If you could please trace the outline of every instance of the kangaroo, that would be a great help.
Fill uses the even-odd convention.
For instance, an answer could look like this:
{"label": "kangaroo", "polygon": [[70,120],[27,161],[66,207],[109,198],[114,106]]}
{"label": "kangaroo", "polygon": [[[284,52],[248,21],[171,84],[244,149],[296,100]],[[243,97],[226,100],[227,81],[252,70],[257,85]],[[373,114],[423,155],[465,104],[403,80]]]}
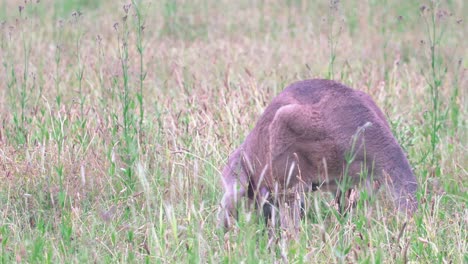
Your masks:
{"label": "kangaroo", "polygon": [[[416,198],[417,182],[405,154],[395,138],[384,115],[369,95],[334,81],[321,79],[298,81],[285,88],[268,106],[244,142],[231,154],[225,167],[222,172],[222,180],[225,192],[221,202],[220,223],[227,229],[233,224],[231,219],[236,217],[237,204],[242,197],[248,198],[264,208],[265,214],[270,214],[269,209],[265,209],[264,204],[276,202],[279,207],[281,227],[298,229],[301,215],[300,205],[304,191],[326,190],[337,193],[336,201],[339,203],[341,195],[339,185],[346,173],[352,188],[363,182],[368,187],[372,185],[374,180],[379,183],[386,182],[393,196],[396,207],[401,211],[410,215],[417,209],[418,205]],[[288,208],[284,211],[287,216],[283,216],[280,208]],[[367,175],[367,179],[362,180],[362,175]]]}

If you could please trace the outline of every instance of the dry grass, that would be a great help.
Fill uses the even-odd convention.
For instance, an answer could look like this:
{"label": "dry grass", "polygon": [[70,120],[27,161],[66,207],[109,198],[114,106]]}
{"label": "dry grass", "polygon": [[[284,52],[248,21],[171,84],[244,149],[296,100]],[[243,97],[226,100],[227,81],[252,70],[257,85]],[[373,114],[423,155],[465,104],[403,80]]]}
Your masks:
{"label": "dry grass", "polygon": [[[399,3],[323,3],[313,4],[303,1],[177,1],[132,3],[126,15],[121,3],[78,0],[65,3],[46,1],[26,1],[20,14],[17,1],[2,1],[0,55],[2,63],[0,78],[0,236],[1,262],[233,262],[307,262],[322,263],[343,262],[384,263],[423,262],[467,263],[467,172],[466,127],[467,47],[465,43],[467,8],[463,1],[427,5],[422,12],[418,3],[403,1]],[[309,212],[304,220],[300,243],[284,244],[282,240],[267,249],[268,237],[254,215],[241,215],[238,228],[225,234],[216,228],[216,213],[221,193],[219,171],[229,154],[245,137],[268,102],[288,84],[297,80],[330,76],[350,86],[369,93],[387,114],[397,137],[407,152],[420,182],[419,196],[421,207],[414,219],[407,223],[395,216],[384,198],[361,202],[349,216],[338,218],[327,205],[330,198],[326,193],[308,196]],[[435,46],[435,60],[431,59],[430,37],[424,18],[444,34]],[[138,51],[137,5],[141,8],[143,22],[142,51]],[[441,78],[435,107],[429,84]],[[433,116],[440,127],[431,126]],[[336,57],[330,72],[331,55]],[[436,71],[431,70],[433,60]]]}

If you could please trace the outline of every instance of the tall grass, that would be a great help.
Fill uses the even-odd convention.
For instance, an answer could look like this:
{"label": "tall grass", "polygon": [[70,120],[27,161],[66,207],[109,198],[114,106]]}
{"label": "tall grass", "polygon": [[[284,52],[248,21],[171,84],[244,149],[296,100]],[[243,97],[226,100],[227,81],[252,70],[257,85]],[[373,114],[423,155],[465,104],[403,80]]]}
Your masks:
{"label": "tall grass", "polygon": [[[467,260],[466,205],[466,95],[466,62],[459,59],[466,55],[465,34],[466,6],[456,0],[447,4],[430,2],[422,12],[415,3],[397,4],[389,2],[361,4],[331,1],[326,4],[292,1],[250,3],[245,1],[172,1],[158,2],[130,1],[124,5],[112,2],[72,1],[66,2],[26,1],[19,10],[17,1],[2,1],[0,51],[0,205],[0,262],[61,263],[93,262],[154,263],[278,263],[287,261],[301,263],[396,263],[418,262],[463,263]],[[407,153],[421,186],[419,192],[420,209],[409,222],[396,214],[384,191],[372,196],[364,189],[357,190],[360,198],[345,215],[332,206],[333,195],[320,191],[304,195],[305,215],[297,241],[289,241],[282,236],[272,236],[262,217],[243,203],[236,226],[227,232],[217,228],[216,217],[221,196],[220,172],[229,154],[245,137],[268,102],[286,85],[298,79],[320,77],[336,78],[339,73],[342,82],[369,93],[388,115],[393,131]]]}
{"label": "tall grass", "polygon": [[[329,79],[334,79],[334,69],[336,57],[337,56],[336,51],[339,38],[342,29],[340,25],[338,20],[340,19],[339,7],[339,1],[334,0],[330,0],[329,5],[327,19],[328,34],[327,38],[328,42],[329,54],[328,70],[327,77]],[[338,31],[336,28],[338,25]]]}
{"label": "tall grass", "polygon": [[[430,163],[434,170],[435,175],[439,176],[442,175],[436,163],[440,162],[440,153],[438,153],[438,147],[440,140],[442,129],[446,124],[449,107],[446,103],[443,97],[442,89],[446,88],[446,77],[448,70],[448,66],[446,60],[441,52],[442,44],[446,30],[445,20],[450,19],[450,12],[440,7],[440,1],[432,1],[429,6],[421,6],[420,10],[422,18],[424,22],[427,39],[425,44],[428,63],[429,67],[421,71],[424,77],[428,87],[431,106],[431,110],[428,112],[427,119],[430,129]],[[453,100],[458,93],[456,84],[453,89],[452,108],[457,105]],[[459,78],[455,76],[455,81]]]}

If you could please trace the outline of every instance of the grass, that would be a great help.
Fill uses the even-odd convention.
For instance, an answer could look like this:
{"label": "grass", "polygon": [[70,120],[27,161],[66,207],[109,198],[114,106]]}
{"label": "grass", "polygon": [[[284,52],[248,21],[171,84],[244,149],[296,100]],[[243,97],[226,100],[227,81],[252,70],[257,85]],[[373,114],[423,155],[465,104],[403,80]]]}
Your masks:
{"label": "grass", "polygon": [[[351,3],[328,1],[312,4],[306,1],[153,1],[114,2],[70,1],[65,4],[30,1],[22,2],[3,0],[1,4],[0,71],[0,262],[58,263],[96,262],[199,263],[269,263],[287,261],[294,263],[467,263],[467,184],[466,126],[467,48],[465,40],[467,6],[462,1],[428,2],[423,7],[413,1],[376,1]],[[370,94],[387,115],[395,135],[407,153],[418,179],[420,207],[413,219],[407,221],[393,212],[384,191],[371,198],[363,189],[356,207],[343,217],[329,206],[332,195],[320,192],[308,194],[305,203],[307,210],[298,242],[278,240],[268,247],[269,239],[263,223],[255,213],[242,211],[236,228],[226,233],[216,227],[216,216],[222,192],[220,172],[230,152],[242,142],[269,101],[288,84],[297,80],[328,76]]]}

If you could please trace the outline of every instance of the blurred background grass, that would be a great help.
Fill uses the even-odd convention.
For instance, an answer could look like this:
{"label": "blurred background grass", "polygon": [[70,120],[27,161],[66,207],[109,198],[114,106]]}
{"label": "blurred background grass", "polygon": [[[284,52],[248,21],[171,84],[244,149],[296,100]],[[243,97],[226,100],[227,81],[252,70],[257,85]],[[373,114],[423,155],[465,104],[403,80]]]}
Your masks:
{"label": "blurred background grass", "polygon": [[[225,1],[196,0],[192,1],[3,1],[0,10],[1,33],[0,110],[0,237],[2,262],[229,262],[276,262],[281,261],[323,263],[338,262],[359,263],[449,262],[458,263],[467,262],[466,109],[466,16],[468,10],[464,1]],[[311,194],[307,198],[308,210],[299,242],[275,243],[267,248],[268,239],[262,223],[254,214],[241,214],[237,229],[226,233],[216,228],[216,213],[222,190],[218,175],[229,153],[241,143],[267,104],[289,83],[306,78],[332,78],[370,94],[387,115],[395,135],[406,151],[420,183],[420,210],[409,223],[393,214],[385,195],[362,201],[346,218],[336,218],[328,206],[331,196],[323,193]]]}

